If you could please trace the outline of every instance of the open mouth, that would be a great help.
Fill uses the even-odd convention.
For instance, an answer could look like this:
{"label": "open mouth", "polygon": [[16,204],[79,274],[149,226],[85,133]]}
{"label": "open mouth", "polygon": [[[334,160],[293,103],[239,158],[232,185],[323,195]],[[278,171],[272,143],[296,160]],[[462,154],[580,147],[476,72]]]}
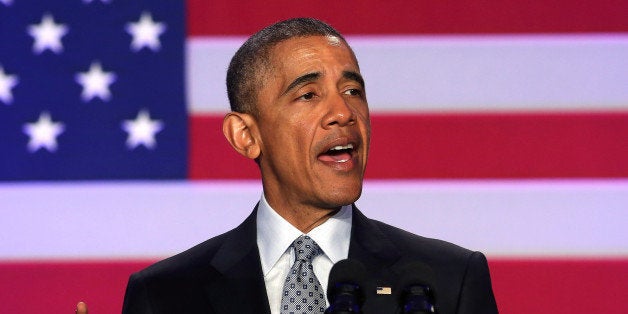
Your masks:
{"label": "open mouth", "polygon": [[354,145],[350,143],[346,145],[337,145],[332,147],[325,152],[319,155],[318,159],[322,161],[327,162],[344,163],[352,159],[354,152]]}

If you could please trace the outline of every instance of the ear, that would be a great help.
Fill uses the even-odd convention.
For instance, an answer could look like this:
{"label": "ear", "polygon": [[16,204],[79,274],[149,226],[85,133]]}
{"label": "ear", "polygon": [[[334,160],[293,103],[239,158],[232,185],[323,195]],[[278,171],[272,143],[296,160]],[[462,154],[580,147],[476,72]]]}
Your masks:
{"label": "ear", "polygon": [[225,117],[223,121],[223,133],[231,145],[237,152],[246,157],[251,159],[255,159],[259,157],[261,151],[260,146],[260,139],[259,139],[257,126],[255,118],[249,114],[234,112],[230,112]]}

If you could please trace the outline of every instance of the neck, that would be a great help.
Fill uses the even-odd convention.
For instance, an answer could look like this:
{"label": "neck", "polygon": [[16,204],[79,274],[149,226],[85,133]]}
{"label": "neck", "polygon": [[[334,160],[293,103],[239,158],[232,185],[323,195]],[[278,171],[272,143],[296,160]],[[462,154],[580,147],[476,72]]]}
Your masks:
{"label": "neck", "polygon": [[302,232],[307,233],[325,222],[339,211],[342,207],[332,208],[323,208],[301,205],[296,205],[294,204],[288,205],[276,202],[272,199],[269,199],[266,195],[266,200],[272,209],[292,225]]}
{"label": "neck", "polygon": [[341,208],[335,209],[317,209],[313,211],[303,210],[303,209],[294,211],[282,212],[277,212],[291,224],[304,233],[308,233],[316,227],[322,224],[327,221],[330,217],[334,216]]}

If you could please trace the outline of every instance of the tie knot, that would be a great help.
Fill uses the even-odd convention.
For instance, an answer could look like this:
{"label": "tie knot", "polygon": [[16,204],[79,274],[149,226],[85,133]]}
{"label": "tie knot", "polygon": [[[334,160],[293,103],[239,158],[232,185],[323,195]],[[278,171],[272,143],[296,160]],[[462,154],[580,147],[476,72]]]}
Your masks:
{"label": "tie knot", "polygon": [[291,245],[295,248],[296,258],[297,260],[310,261],[317,255],[321,254],[321,250],[317,243],[313,239],[306,235],[302,235],[296,239]]}

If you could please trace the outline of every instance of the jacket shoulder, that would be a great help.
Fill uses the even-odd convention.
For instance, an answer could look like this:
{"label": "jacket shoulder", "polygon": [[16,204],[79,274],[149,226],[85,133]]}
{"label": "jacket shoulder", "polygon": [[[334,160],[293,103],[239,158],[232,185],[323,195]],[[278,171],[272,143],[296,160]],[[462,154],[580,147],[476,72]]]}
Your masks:
{"label": "jacket shoulder", "polygon": [[489,270],[487,260],[481,252],[470,250],[446,241],[420,236],[376,220],[371,220],[372,226],[380,231],[382,236],[388,239],[399,252],[400,257],[396,264],[402,269],[404,265],[408,265],[417,262],[427,266],[433,272],[431,277],[436,290],[439,313],[497,313],[497,308],[492,290]]}
{"label": "jacket shoulder", "polygon": [[197,306],[205,303],[204,287],[205,283],[219,280],[221,274],[209,264],[221,246],[227,234],[223,234],[210,239],[183,252],[155,263],[131,275],[126,288],[122,313],[128,314],[151,313],[185,313],[198,312]]}
{"label": "jacket shoulder", "polygon": [[421,236],[376,220],[370,219],[371,223],[375,225],[400,251],[404,255],[420,257],[429,261],[440,262],[455,260],[466,260],[474,253],[473,251],[447,241]]}
{"label": "jacket shoulder", "polygon": [[180,276],[190,272],[195,273],[197,269],[208,267],[209,263],[220,248],[225,239],[230,234],[228,232],[209,239],[186,250],[177,254],[159,261],[136,273],[139,276],[146,278],[165,276],[171,276],[177,274]]}

